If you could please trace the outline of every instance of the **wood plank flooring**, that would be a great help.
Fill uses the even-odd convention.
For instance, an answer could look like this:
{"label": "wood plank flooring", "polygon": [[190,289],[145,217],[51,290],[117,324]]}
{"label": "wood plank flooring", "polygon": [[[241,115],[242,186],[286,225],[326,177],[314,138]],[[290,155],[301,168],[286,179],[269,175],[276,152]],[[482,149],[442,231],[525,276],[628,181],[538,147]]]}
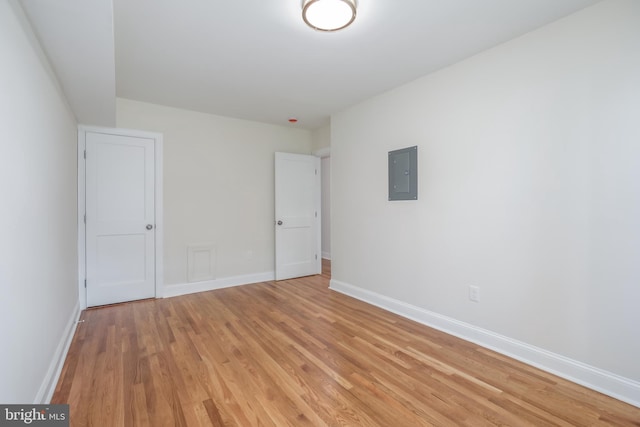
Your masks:
{"label": "wood plank flooring", "polygon": [[72,426],[436,426],[640,426],[640,409],[589,390],[496,353],[328,290],[330,268],[327,264],[321,276],[243,286],[166,299],[141,301],[84,311],[52,402],[70,404]]}

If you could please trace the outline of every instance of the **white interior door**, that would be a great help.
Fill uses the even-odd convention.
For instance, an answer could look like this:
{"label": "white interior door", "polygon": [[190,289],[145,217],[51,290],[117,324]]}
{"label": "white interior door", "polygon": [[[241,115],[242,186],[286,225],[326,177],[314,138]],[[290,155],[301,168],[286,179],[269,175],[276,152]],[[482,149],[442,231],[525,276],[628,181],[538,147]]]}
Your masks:
{"label": "white interior door", "polygon": [[299,277],[321,273],[321,252],[320,181],[320,159],[314,156],[284,153],[275,153],[275,237],[276,245],[275,254],[276,262],[275,275],[277,280]]}
{"label": "white interior door", "polygon": [[154,140],[149,138],[117,135],[95,132],[86,132],[86,269],[87,307],[155,297],[155,253]]}

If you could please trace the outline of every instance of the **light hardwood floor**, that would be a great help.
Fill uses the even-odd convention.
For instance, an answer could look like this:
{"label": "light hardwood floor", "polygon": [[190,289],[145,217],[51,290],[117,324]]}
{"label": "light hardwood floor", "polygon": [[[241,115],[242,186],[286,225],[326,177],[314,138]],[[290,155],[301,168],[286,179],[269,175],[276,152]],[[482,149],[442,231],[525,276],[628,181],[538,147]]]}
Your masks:
{"label": "light hardwood floor", "polygon": [[347,426],[472,426],[499,425],[522,426],[640,426],[640,409],[589,390],[496,353],[328,290],[330,266],[326,264],[324,275],[285,281],[262,283],[166,299],[140,301],[85,311],[75,336],[52,403],[70,403],[72,426]]}

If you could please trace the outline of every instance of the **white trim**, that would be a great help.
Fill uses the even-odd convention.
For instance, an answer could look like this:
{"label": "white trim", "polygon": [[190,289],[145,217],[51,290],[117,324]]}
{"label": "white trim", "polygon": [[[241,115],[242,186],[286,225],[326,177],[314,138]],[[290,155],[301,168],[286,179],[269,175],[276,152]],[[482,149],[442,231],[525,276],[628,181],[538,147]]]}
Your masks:
{"label": "white trim", "polygon": [[163,191],[163,135],[160,133],[144,133],[147,135],[153,135],[155,139],[155,217],[156,221],[155,228],[156,233],[155,238],[155,269],[156,291],[156,298],[162,298],[164,295],[164,253],[163,249],[164,235],[164,218],[163,214],[164,210]]}
{"label": "white trim", "polygon": [[80,305],[81,309],[87,309],[86,296],[86,291],[84,284],[86,273],[86,250],[85,246],[86,240],[84,219],[85,211],[85,164],[84,153],[86,145],[86,132],[105,133],[115,135],[149,138],[154,140],[155,163],[155,292],[156,298],[162,298],[164,289],[163,244],[164,221],[163,214],[163,135],[159,133],[135,130],[78,125],[78,132],[78,206],[78,282]]}
{"label": "white trim", "polygon": [[329,252],[323,251],[322,254],[322,258],[327,260],[331,260],[331,253]]}
{"label": "white trim", "polygon": [[86,275],[86,232],[84,220],[84,216],[86,211],[86,195],[85,190],[86,182],[85,177],[86,173],[85,164],[84,153],[86,146],[86,130],[78,125],[77,142],[77,201],[77,231],[78,239],[77,243],[78,259],[78,292],[80,309],[87,309],[86,298],[86,290],[84,286],[84,282]]}
{"label": "white trim", "polygon": [[229,277],[206,281],[165,286],[164,291],[164,297],[166,298],[207,291],[262,282],[267,282],[275,280],[275,272],[272,271],[247,275]]}
{"label": "white trim", "polygon": [[330,283],[330,289],[347,295],[452,335],[477,344],[566,379],[640,408],[640,382],[635,381],[563,356],[493,332],[410,304],[364,289],[332,279]]}
{"label": "white trim", "polygon": [[316,225],[315,229],[316,233],[316,246],[315,250],[316,262],[316,270],[315,274],[322,274],[322,174],[321,159],[316,157],[315,162],[315,167],[317,172],[315,182],[315,199]]}
{"label": "white trim", "polygon": [[65,328],[63,334],[54,354],[54,355],[33,404],[46,404],[50,403],[54,393],[66,359],[68,351],[75,333],[77,322],[81,313],[79,300],[77,301]]}
{"label": "white trim", "polygon": [[324,147],[314,151],[313,152],[312,154],[317,157],[324,158],[330,157],[331,155],[331,147]]}

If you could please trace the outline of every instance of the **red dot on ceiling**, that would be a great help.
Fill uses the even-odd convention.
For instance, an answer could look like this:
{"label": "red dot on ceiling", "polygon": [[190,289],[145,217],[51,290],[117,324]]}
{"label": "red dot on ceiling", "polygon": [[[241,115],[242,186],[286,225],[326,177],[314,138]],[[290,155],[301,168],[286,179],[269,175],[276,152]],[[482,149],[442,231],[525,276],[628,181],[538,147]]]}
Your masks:
{"label": "red dot on ceiling", "polygon": [[298,121],[298,119],[294,118],[290,118],[287,120],[291,123],[297,123]]}

